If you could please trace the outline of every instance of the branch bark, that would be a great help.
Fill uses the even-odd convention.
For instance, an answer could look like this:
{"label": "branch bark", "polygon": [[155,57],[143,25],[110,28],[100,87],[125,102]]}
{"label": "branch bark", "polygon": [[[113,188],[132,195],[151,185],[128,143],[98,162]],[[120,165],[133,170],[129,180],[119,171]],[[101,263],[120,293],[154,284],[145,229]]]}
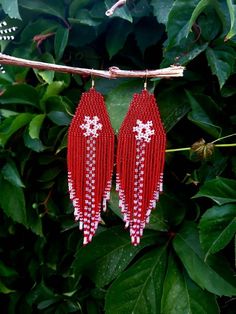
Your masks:
{"label": "branch bark", "polygon": [[15,57],[0,53],[0,64],[12,65],[17,66],[35,68],[33,69],[47,70],[75,74],[88,76],[101,77],[111,79],[123,77],[128,77],[151,78],[162,78],[181,77],[183,76],[183,72],[185,68],[181,66],[169,66],[171,67],[155,70],[135,71],[125,70],[121,70],[116,67],[110,67],[108,71],[94,69],[73,67],[42,62],[24,59]]}
{"label": "branch bark", "polygon": [[126,5],[126,0],[120,0],[118,1],[109,9],[105,12],[106,16],[109,16],[113,15],[116,9],[124,5],[125,3]]}

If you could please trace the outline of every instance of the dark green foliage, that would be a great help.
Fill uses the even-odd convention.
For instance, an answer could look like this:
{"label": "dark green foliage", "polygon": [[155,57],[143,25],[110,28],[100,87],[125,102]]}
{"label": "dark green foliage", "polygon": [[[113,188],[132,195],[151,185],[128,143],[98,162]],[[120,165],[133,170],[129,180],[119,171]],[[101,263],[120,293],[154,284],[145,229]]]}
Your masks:
{"label": "dark green foliage", "polygon": [[[236,229],[236,147],[215,148],[213,153],[206,150],[201,154],[185,152],[166,153],[164,192],[138,247],[131,247],[129,236],[122,223],[117,194],[113,189],[108,211],[103,216],[103,220],[92,243],[86,247],[82,247],[81,234],[73,218],[73,209],[68,197],[66,160],[67,130],[82,92],[90,87],[92,78],[10,66],[4,66],[6,73],[0,75],[0,264],[0,313],[34,313],[59,314],[63,313],[114,314],[213,314],[222,313],[231,314],[235,312],[236,281],[234,244]],[[164,67],[175,63],[187,66],[183,78],[164,80],[155,79],[147,81],[149,90],[155,92],[167,133],[169,148],[188,147],[202,138],[208,143],[220,137],[235,133],[236,127],[235,87],[236,33],[236,6],[234,1],[192,0],[130,0],[109,19],[104,12],[116,1],[88,0],[10,0],[1,0],[1,18],[7,17],[9,26],[18,25],[15,41],[2,43],[2,51],[7,54],[28,59],[88,68],[107,69],[111,66],[117,66],[123,69],[147,69]],[[95,78],[95,86],[104,95],[113,126],[117,133],[134,92],[140,92],[143,87],[143,79],[125,79],[109,80]],[[224,143],[235,142],[235,137],[224,139]]]}

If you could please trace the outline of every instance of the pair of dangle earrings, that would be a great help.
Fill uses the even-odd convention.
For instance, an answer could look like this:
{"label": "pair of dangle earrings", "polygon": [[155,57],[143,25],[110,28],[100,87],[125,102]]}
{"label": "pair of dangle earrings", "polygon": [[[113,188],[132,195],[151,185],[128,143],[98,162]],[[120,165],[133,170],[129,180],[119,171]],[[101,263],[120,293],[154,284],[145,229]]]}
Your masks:
{"label": "pair of dangle earrings", "polygon": [[[116,189],[119,194],[119,203],[125,224],[130,230],[131,243],[135,246],[139,244],[145,225],[149,222],[151,211],[155,207],[163,188],[163,173],[165,154],[166,136],[154,95],[147,91],[145,81],[144,90],[139,94],[134,94],[127,113],[119,131],[116,158]],[[70,198],[73,203],[75,220],[79,222],[79,227],[83,232],[83,241],[84,245],[91,242],[100,221],[101,210],[105,211],[110,197],[114,160],[114,149],[115,135],[108,115],[103,97],[100,93],[96,91],[92,82],[92,88],[87,92],[83,93],[75,114],[70,125],[68,135],[68,150],[67,154],[68,168],[68,182]]]}

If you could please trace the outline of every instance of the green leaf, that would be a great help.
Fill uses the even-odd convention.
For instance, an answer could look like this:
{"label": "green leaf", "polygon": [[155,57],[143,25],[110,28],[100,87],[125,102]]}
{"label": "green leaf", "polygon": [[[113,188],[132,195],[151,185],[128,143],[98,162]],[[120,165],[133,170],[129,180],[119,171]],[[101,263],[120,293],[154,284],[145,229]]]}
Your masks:
{"label": "green leaf", "polygon": [[[25,28],[22,29],[21,36],[21,40],[22,46],[21,50],[23,55],[20,57],[29,58],[31,55],[31,49],[30,52],[24,48],[24,44],[31,41],[33,37],[40,34],[40,35],[47,34],[53,32],[55,32],[58,26],[58,21],[55,20],[57,19],[48,19],[48,17],[44,17],[38,18],[34,18],[34,15],[32,16],[32,12],[28,12],[32,17],[32,19],[29,19],[29,23],[26,24]],[[40,56],[37,56],[37,60],[38,58]]]}
{"label": "green leaf", "polygon": [[[158,24],[155,19],[149,16],[145,18],[142,18],[140,22],[135,24],[135,29],[134,29],[136,41],[138,46],[142,53],[143,54],[147,48],[157,43],[161,38],[163,36],[164,28],[159,25]],[[145,28],[142,26],[145,25]]]}
{"label": "green leaf", "polygon": [[228,33],[225,38],[225,42],[226,41],[230,39],[236,35],[236,7],[235,3],[234,5],[232,0],[226,0],[229,11],[230,17],[230,29]]}
{"label": "green leaf", "polygon": [[26,213],[25,202],[24,194],[22,188],[14,185],[5,180],[4,180],[2,176],[0,176],[0,187],[1,185],[0,194],[0,207],[3,209],[4,213],[14,221],[22,224],[27,225]]}
{"label": "green leaf", "polygon": [[151,0],[151,6],[153,6],[153,13],[154,15],[157,19],[159,23],[162,23],[166,25],[168,20],[169,13],[173,5],[175,0],[167,0],[164,2],[161,0]]}
{"label": "green leaf", "polygon": [[44,281],[39,281],[31,290],[27,295],[27,302],[30,304],[38,304],[42,301],[48,300],[49,299],[53,299],[55,295],[55,292],[54,292],[45,285]]}
{"label": "green leaf", "polygon": [[11,85],[7,86],[4,92],[1,96],[0,99],[0,103],[3,104],[20,104],[29,105],[37,107],[39,100],[39,96],[36,90],[36,89],[29,85],[23,84],[17,84],[15,85]]}
{"label": "green leaf", "polygon": [[55,298],[46,300],[40,302],[37,307],[39,310],[43,310],[46,309],[52,305],[58,302],[59,302],[60,299],[58,298]]}
{"label": "green leaf", "polygon": [[165,190],[165,194],[164,192],[160,197],[160,199],[157,205],[157,212],[162,216],[165,223],[169,226],[175,226],[181,223],[184,217],[187,210],[186,203],[185,203],[181,200],[179,195],[175,192],[175,193]]}
{"label": "green leaf", "polygon": [[169,230],[168,221],[164,219],[163,214],[159,209],[157,209],[152,211],[150,218],[150,222],[146,225],[146,229],[154,230],[159,231],[166,232]]}
{"label": "green leaf", "polygon": [[[217,12],[212,6],[208,6],[204,11],[204,14],[201,14],[197,19],[197,26],[201,31],[199,35],[201,36],[201,41],[205,41],[208,46],[214,39],[218,37],[222,30],[222,23]],[[218,2],[214,4],[218,5]]]}
{"label": "green leaf", "polygon": [[109,207],[118,217],[122,219],[123,218],[123,214],[122,216],[121,211],[119,205],[119,196],[117,192],[112,188],[111,192],[110,193]]}
{"label": "green leaf", "polygon": [[1,281],[0,282],[0,293],[5,294],[9,294],[13,292],[15,292],[15,291],[10,289],[6,287],[4,283]]}
{"label": "green leaf", "polygon": [[230,16],[229,9],[227,3],[227,1],[212,1],[212,5],[213,5],[216,12],[220,20],[222,25],[220,26],[222,27],[221,34],[221,38],[226,35],[230,28],[231,21],[230,20]]}
{"label": "green leaf", "polygon": [[220,206],[214,206],[206,211],[201,218],[199,225],[200,231],[200,239],[201,245],[206,253],[205,260],[207,259],[208,255],[215,253],[219,251],[225,247],[232,239],[236,233],[236,204],[228,204]]}
{"label": "green leaf", "polygon": [[183,0],[176,0],[173,5],[170,11],[168,16],[167,29],[168,37],[166,47],[167,45],[167,49],[169,49],[176,45],[179,45],[182,40],[186,38],[189,32],[189,20],[190,20],[194,10],[199,2],[199,0],[193,0],[189,1]]}
{"label": "green leaf", "polygon": [[49,115],[47,115],[50,120],[56,124],[60,126],[64,126],[64,125],[66,126],[70,124],[71,120],[71,119],[66,113],[59,111],[52,111],[47,114]]}
{"label": "green leaf", "polygon": [[171,254],[169,258],[168,266],[165,278],[161,303],[161,313],[176,314],[200,314],[204,313],[211,314],[215,314],[219,313],[219,309],[214,295],[208,292],[203,290],[193,282],[178,264],[177,262]]}
{"label": "green leaf", "polygon": [[[208,46],[208,43],[205,43],[201,44],[197,43],[190,48],[189,47],[193,39],[192,38],[185,41],[181,44],[177,46],[172,49],[165,51],[164,52],[164,59],[161,64],[161,67],[167,67],[171,65],[176,63],[176,61],[181,65],[185,65],[190,61],[194,59],[200,54],[204,51],[205,51]],[[178,60],[176,60],[176,57],[178,57]],[[187,52],[184,51],[188,50],[187,51]]]}
{"label": "green leaf", "polygon": [[117,87],[111,90],[108,94],[106,98],[106,100],[107,110],[108,110],[112,125],[116,132],[118,132],[118,130],[123,120],[128,109],[129,104],[132,98],[133,94],[141,91],[141,84],[142,82],[135,80],[129,80],[128,82],[124,82],[122,83]]}
{"label": "green leaf", "polygon": [[[55,73],[54,71],[40,70],[33,69],[40,81],[40,78],[43,83],[45,83],[44,82],[48,84],[52,84],[54,79]],[[43,62],[50,63],[54,64],[55,62],[55,61],[53,57],[50,53],[45,53],[41,58]]]}
{"label": "green leaf", "polygon": [[6,0],[1,0],[0,3],[2,6],[2,8],[7,15],[11,18],[20,19],[21,21],[21,17],[19,13],[18,4],[18,0],[10,0],[12,1]]}
{"label": "green leaf", "polygon": [[40,152],[44,151],[47,147],[44,146],[41,140],[36,138],[34,140],[29,134],[29,129],[27,128],[24,133],[23,137],[25,146],[32,150],[36,152]]}
{"label": "green leaf", "polygon": [[53,1],[39,0],[35,1],[27,0],[21,0],[19,5],[29,10],[35,11],[36,12],[40,12],[58,17],[62,19],[64,19],[64,4],[60,1],[55,2]]}
{"label": "green leaf", "polygon": [[[82,10],[77,11],[75,17],[79,22],[80,23],[88,26],[95,27],[99,25],[102,21],[102,19],[97,17],[93,15],[91,10],[84,9],[80,9]],[[101,4],[100,3],[98,9],[101,8]],[[104,10],[103,13],[104,15]]]}
{"label": "green leaf", "polygon": [[[41,102],[45,102],[46,101],[50,98],[52,98],[56,96],[61,93],[62,90],[65,89],[66,86],[64,82],[62,81],[53,81],[52,83],[48,85],[44,94],[41,100]],[[59,101],[60,103],[63,102],[62,97],[61,99],[55,98],[57,103]]]}
{"label": "green leaf", "polygon": [[[216,110],[218,109],[217,106],[211,98],[207,96],[203,95],[197,95],[193,96],[190,92],[186,91],[187,96],[192,109],[191,111],[188,115],[188,119],[201,128],[206,132],[212,136],[216,138],[218,138],[221,134],[221,127],[220,127],[214,123],[216,123],[213,115]],[[207,109],[209,111],[206,111],[206,107]]]}
{"label": "green leaf", "polygon": [[39,182],[47,182],[55,179],[59,174],[62,170],[62,168],[58,166],[53,166],[55,167],[51,167],[47,169],[42,173],[41,174],[38,179]]}
{"label": "green leaf", "polygon": [[195,8],[193,12],[189,21],[188,30],[187,28],[187,33],[189,33],[190,32],[192,27],[194,23],[197,19],[198,17],[207,6],[211,4],[212,0],[200,0],[196,7]]}
{"label": "green leaf", "polygon": [[57,72],[55,74],[55,82],[61,82],[62,87],[60,88],[62,88],[59,92],[64,89],[69,87],[71,82],[71,74],[67,73]]}
{"label": "green leaf", "polygon": [[41,237],[43,237],[43,233],[42,222],[41,216],[36,212],[38,211],[34,211],[30,208],[27,208],[27,225],[31,230],[32,232]]}
{"label": "green leaf", "polygon": [[7,266],[1,261],[0,262],[0,276],[3,277],[16,277],[18,274],[14,269]]}
{"label": "green leaf", "polygon": [[116,53],[122,49],[125,43],[128,36],[131,32],[133,28],[132,24],[131,24],[124,20],[114,20],[110,25],[108,29],[106,40],[106,47],[109,54],[109,57],[112,58]]}
{"label": "green leaf", "polygon": [[5,164],[2,169],[1,172],[3,176],[3,178],[12,184],[18,187],[25,187],[25,186],[22,181],[16,166],[14,162],[9,162]]}
{"label": "green leaf", "polygon": [[[65,87],[59,84],[51,84],[47,87],[54,85],[50,88],[48,88],[42,99],[42,107],[43,105],[45,111],[49,113],[52,111],[61,112],[67,113],[70,114],[70,118],[71,120],[73,109],[74,111],[74,105],[69,99],[64,96],[53,96],[47,97],[50,95],[54,93],[60,93],[60,89],[61,91]],[[77,102],[77,98],[76,96],[76,100]]]}
{"label": "green leaf", "polygon": [[119,275],[143,248],[153,244],[157,241],[157,233],[146,230],[139,246],[135,247],[130,244],[130,238],[128,232],[125,232],[120,226],[110,228],[107,230],[100,233],[94,238],[92,243],[84,247],[77,251],[75,260],[73,264],[73,268],[77,276],[83,273],[90,277],[95,282],[98,287],[102,287],[109,283]]}
{"label": "green leaf", "polygon": [[[222,174],[223,172],[226,168],[229,160],[229,156],[225,156],[221,154],[219,150],[215,150],[214,153],[214,157],[209,160],[202,161],[201,166],[197,169],[195,170],[193,174],[194,180],[199,181],[197,182],[202,182],[214,179]],[[198,157],[197,155],[197,159],[198,161]]]}
{"label": "green leaf", "polygon": [[[150,217],[150,222],[146,225],[146,229],[154,230],[159,231],[168,231],[168,226],[167,222],[168,222],[164,213],[164,209],[159,202],[157,210],[153,210]],[[117,192],[113,189],[111,191],[111,196],[109,202],[109,207],[119,218],[123,219],[119,205],[119,197]],[[177,213],[177,220],[179,219],[179,215]],[[180,208],[180,212],[182,210],[181,206]],[[172,216],[173,220],[176,218]],[[163,196],[162,194],[161,199]]]}
{"label": "green leaf", "polygon": [[233,202],[236,202],[236,180],[234,180],[220,177],[215,179],[205,182],[203,186],[202,186],[197,194],[193,196],[193,198],[206,197],[211,199],[216,203],[219,205],[222,205]]}
{"label": "green leaf", "polygon": [[145,255],[127,270],[121,274],[119,278],[115,280],[108,290],[105,301],[105,314],[124,313],[146,314],[153,313],[159,314],[160,312],[162,292],[167,259],[167,250],[166,245],[153,250]]}
{"label": "green leaf", "polygon": [[30,211],[28,207],[27,216],[27,224],[31,231],[37,235],[37,236],[42,237],[43,237],[43,231],[42,220],[40,214],[37,213],[37,211],[33,211],[33,213],[31,208],[30,207]]}
{"label": "green leaf", "polygon": [[[75,14],[80,10],[90,3],[91,3],[91,0],[72,0],[70,5],[69,16],[74,17]],[[96,0],[92,1],[95,2],[95,1]]]}
{"label": "green leaf", "polygon": [[[71,26],[70,37],[70,45],[71,45],[75,47],[83,47],[82,51],[83,50],[85,46],[89,44],[95,40],[98,37],[97,28],[88,26],[88,25],[81,24],[79,20],[73,18],[69,18],[68,20]],[[86,54],[88,52],[88,48],[84,50],[86,51]],[[88,59],[84,55],[83,58]],[[79,37],[78,39],[78,35],[79,33]]]}
{"label": "green leaf", "polygon": [[10,116],[15,116],[19,113],[18,112],[10,110],[4,109],[0,109],[0,115],[5,118],[12,117]]}
{"label": "green leaf", "polygon": [[164,124],[166,132],[168,132],[187,114],[191,108],[186,98],[186,96],[184,90],[178,86],[174,86],[161,91],[157,96],[157,100],[161,115],[162,120]]}
{"label": "green leaf", "polygon": [[[148,17],[151,19],[153,15],[153,9],[151,6],[150,1],[144,0],[140,0],[134,3],[130,2],[127,2],[128,6],[129,9],[132,14],[132,16],[135,22],[137,21],[137,18]],[[166,2],[168,2],[167,0]]]}
{"label": "green leaf", "polygon": [[[234,86],[230,85],[226,86],[228,85],[224,85],[222,89],[221,90],[221,95],[224,97],[230,97],[236,94],[236,90],[235,90]],[[236,124],[235,120],[236,116],[235,115],[229,118],[233,120],[232,121],[234,125]]]}
{"label": "green leaf", "polygon": [[31,121],[29,125],[29,134],[32,139],[39,139],[39,136],[40,130],[42,126],[44,120],[46,116],[45,114],[38,114],[40,115],[36,115]]}
{"label": "green leaf", "polygon": [[207,290],[210,292],[220,296],[231,296],[236,294],[236,281],[228,265],[223,263],[218,267],[220,263],[217,258],[209,257],[209,263],[204,262],[204,255],[201,249],[197,231],[196,226],[192,223],[186,223],[182,228],[176,235],[173,242],[174,248],[176,252],[183,264],[187,271],[190,278],[202,288]]}
{"label": "green leaf", "polygon": [[226,81],[233,72],[234,68],[235,60],[235,53],[233,48],[225,45],[223,46],[218,46],[213,49],[209,47],[207,48],[206,53],[207,59],[210,67],[213,74],[217,76],[219,83],[221,89],[224,85]]}
{"label": "green leaf", "polygon": [[63,137],[59,146],[57,149],[56,154],[59,154],[63,149],[67,148],[68,138],[68,134],[66,133]]}
{"label": "green leaf", "polygon": [[16,116],[10,117],[6,119],[1,123],[0,128],[0,145],[4,146],[12,135],[17,131],[29,123],[34,115],[33,115],[29,113],[21,113]]}
{"label": "green leaf", "polygon": [[54,43],[54,48],[55,52],[56,60],[60,60],[62,58],[63,54],[68,42],[69,33],[69,29],[61,26],[59,26],[56,33]]}
{"label": "green leaf", "polygon": [[232,170],[235,176],[236,176],[236,156],[233,156],[231,160],[232,166]]}

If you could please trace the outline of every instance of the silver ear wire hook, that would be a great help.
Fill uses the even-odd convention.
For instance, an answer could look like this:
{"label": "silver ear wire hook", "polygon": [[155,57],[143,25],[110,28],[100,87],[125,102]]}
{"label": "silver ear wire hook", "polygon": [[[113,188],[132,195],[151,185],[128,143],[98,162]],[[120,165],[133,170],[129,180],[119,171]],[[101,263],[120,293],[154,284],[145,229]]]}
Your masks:
{"label": "silver ear wire hook", "polygon": [[[95,84],[94,77],[93,73],[91,73],[91,81],[92,79],[91,83],[91,87],[94,88]],[[92,68],[92,70],[93,70],[93,69]]]}
{"label": "silver ear wire hook", "polygon": [[148,70],[146,70],[146,74],[144,84],[144,90],[147,90],[147,82]]}

